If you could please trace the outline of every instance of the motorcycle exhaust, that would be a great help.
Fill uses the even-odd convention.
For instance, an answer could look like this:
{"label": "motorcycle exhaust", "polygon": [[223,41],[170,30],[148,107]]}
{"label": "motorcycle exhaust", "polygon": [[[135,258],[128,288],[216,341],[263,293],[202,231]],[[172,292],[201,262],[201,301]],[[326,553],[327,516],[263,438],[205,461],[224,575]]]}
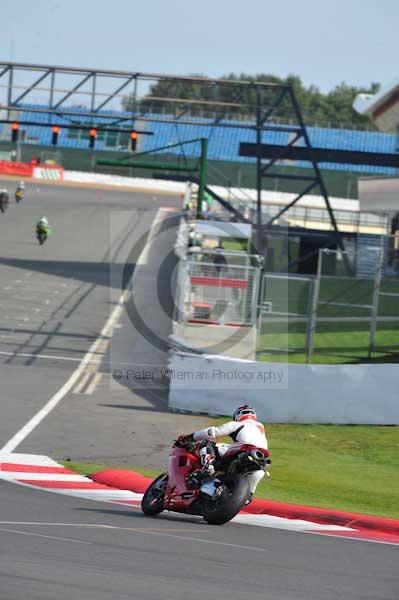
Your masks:
{"label": "motorcycle exhaust", "polygon": [[250,454],[251,459],[256,461],[257,462],[265,462],[265,457],[263,453],[259,450],[256,449],[251,451]]}

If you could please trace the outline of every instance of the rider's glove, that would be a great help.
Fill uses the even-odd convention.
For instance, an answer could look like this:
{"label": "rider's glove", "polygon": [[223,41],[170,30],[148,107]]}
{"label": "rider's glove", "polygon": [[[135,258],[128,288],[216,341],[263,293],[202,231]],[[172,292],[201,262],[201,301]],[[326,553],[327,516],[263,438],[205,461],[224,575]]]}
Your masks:
{"label": "rider's glove", "polygon": [[194,444],[193,433],[186,435],[180,435],[176,441],[175,444],[179,447],[186,448],[191,446]]}

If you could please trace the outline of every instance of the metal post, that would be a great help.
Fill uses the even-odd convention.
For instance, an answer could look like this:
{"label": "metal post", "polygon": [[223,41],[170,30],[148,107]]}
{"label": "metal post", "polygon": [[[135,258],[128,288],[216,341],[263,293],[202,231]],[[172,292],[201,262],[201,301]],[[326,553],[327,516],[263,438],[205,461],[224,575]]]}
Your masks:
{"label": "metal post", "polygon": [[[9,72],[8,92],[7,99],[7,103],[9,107],[12,105],[12,99],[13,81],[13,77],[14,73],[13,68],[11,65]],[[10,119],[10,109],[8,109],[7,114],[7,118]]]}
{"label": "metal post", "polygon": [[[53,68],[51,71],[51,80],[49,94],[49,108],[52,109],[53,107],[54,98],[55,78],[55,71]],[[49,120],[50,118],[50,112],[49,114]]]}
{"label": "metal post", "polygon": [[96,162],[94,149],[91,149],[90,152],[90,166],[91,172],[94,172],[95,170]]}
{"label": "metal post", "polygon": [[96,82],[97,84],[96,76],[96,72],[94,72],[92,78],[92,82],[91,101],[91,112],[94,112],[95,110],[96,90]]}
{"label": "metal post", "polygon": [[314,156],[313,149],[300,109],[295,93],[294,89],[290,87],[289,92],[296,115],[297,120],[302,130],[305,144],[309,152],[309,158],[316,176],[316,181],[320,189],[321,195],[323,196],[330,218],[338,248],[342,251],[345,264],[349,273],[353,273],[346,251],[342,236],[338,227],[329,199],[328,192],[317,161]]}
{"label": "metal post", "polygon": [[201,220],[202,216],[202,204],[204,196],[204,190],[206,183],[207,152],[208,150],[208,138],[201,138],[201,153],[199,171],[199,185],[197,201],[197,211],[196,218]]}
{"label": "metal post", "polygon": [[258,254],[263,254],[262,243],[262,221],[261,206],[262,184],[262,160],[261,155],[262,133],[262,126],[263,126],[261,105],[260,90],[258,86],[256,88],[256,142],[257,146],[256,157],[256,169],[257,191],[257,217],[256,221],[257,225],[256,241],[257,251]]}
{"label": "metal post", "polygon": [[384,262],[384,236],[381,236],[380,252],[379,254],[378,263],[374,279],[373,298],[371,316],[371,320],[369,337],[369,341],[368,358],[371,358],[371,355],[375,348],[375,342],[377,322],[378,311],[379,305],[379,298],[382,275],[383,266]]}
{"label": "metal post", "polygon": [[179,323],[182,319],[182,270],[183,272],[182,264],[185,259],[180,256],[179,255],[178,260],[176,283],[176,299],[174,303],[173,310],[173,321]]}
{"label": "metal post", "polygon": [[138,81],[136,76],[134,79],[134,81],[132,97],[132,101],[132,126],[134,126],[134,122],[137,110],[137,91]]}
{"label": "metal post", "polygon": [[16,162],[21,162],[22,159],[21,144],[20,140],[17,140],[16,145]]}
{"label": "metal post", "polygon": [[311,363],[314,347],[314,338],[317,322],[318,303],[319,301],[320,285],[322,270],[322,263],[323,249],[319,249],[318,262],[316,278],[313,281],[313,290],[312,305],[310,317],[308,323],[306,338],[306,352],[307,364]]}
{"label": "metal post", "polygon": [[256,267],[252,266],[251,272],[253,277],[253,285],[251,303],[251,325],[256,326],[258,315],[258,305],[259,291],[261,283],[261,272],[260,267]]}
{"label": "metal post", "polygon": [[264,285],[264,273],[262,272],[260,276],[259,288],[259,292],[257,300],[256,309],[257,309],[256,316],[256,320],[257,330],[259,331],[260,325],[261,327],[262,307],[262,301]]}

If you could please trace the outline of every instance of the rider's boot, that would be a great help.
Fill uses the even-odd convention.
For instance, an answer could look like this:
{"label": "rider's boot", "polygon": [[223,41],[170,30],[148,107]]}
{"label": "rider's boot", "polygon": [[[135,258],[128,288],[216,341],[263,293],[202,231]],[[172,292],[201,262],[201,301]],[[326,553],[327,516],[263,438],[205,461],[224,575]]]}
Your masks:
{"label": "rider's boot", "polygon": [[216,458],[213,446],[210,444],[205,444],[199,451],[200,458],[201,464],[201,472],[209,476],[213,476],[215,473],[215,467],[214,465]]}

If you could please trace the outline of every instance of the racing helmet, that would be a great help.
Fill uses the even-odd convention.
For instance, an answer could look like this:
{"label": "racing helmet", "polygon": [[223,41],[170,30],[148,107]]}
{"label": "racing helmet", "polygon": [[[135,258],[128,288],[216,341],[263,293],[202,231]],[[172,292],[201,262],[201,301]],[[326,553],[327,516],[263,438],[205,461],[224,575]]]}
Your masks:
{"label": "racing helmet", "polygon": [[248,405],[241,405],[234,411],[233,418],[234,421],[240,421],[248,419],[257,420],[257,417],[255,412],[253,408]]}
{"label": "racing helmet", "polygon": [[25,185],[24,181],[21,180],[19,183],[18,187],[22,189],[26,186]]}
{"label": "racing helmet", "polygon": [[43,224],[48,225],[48,221],[46,217],[45,216],[41,218],[39,222]]}

